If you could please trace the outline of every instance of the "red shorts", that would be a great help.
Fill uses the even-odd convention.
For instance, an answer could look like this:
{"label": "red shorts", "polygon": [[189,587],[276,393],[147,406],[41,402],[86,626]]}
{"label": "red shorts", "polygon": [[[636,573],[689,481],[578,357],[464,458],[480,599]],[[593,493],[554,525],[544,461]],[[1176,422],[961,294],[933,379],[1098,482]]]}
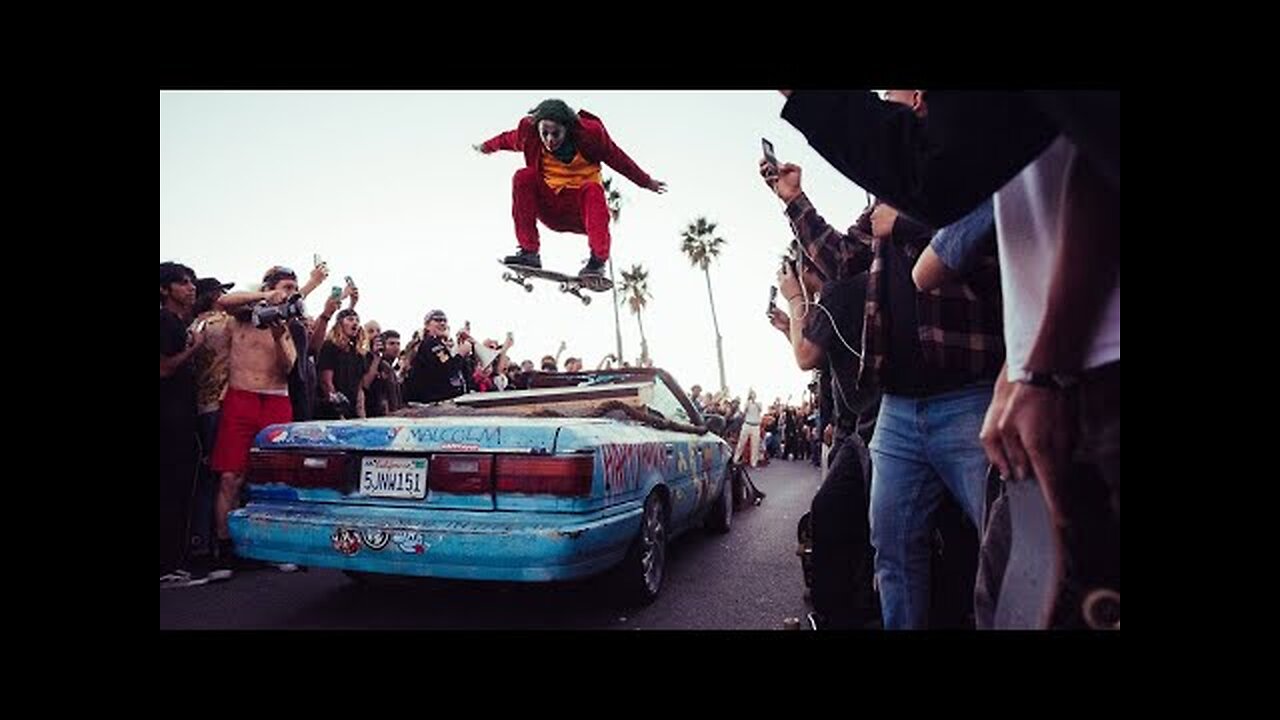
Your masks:
{"label": "red shorts", "polygon": [[292,407],[288,395],[273,395],[228,388],[222,406],[216,441],[210,464],[214,472],[243,473],[247,467],[249,452],[253,439],[258,432],[269,425],[277,423],[286,423],[292,421]]}

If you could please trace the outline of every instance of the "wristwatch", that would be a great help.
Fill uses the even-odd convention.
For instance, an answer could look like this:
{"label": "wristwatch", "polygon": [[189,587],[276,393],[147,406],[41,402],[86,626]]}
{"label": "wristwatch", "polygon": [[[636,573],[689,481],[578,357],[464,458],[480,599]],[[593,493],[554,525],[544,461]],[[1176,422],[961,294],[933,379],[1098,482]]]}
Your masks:
{"label": "wristwatch", "polygon": [[1012,382],[1018,382],[1034,387],[1045,388],[1053,390],[1062,390],[1076,384],[1077,380],[1075,376],[1063,374],[1053,374],[1021,369],[1023,370],[1010,372],[1010,378]]}

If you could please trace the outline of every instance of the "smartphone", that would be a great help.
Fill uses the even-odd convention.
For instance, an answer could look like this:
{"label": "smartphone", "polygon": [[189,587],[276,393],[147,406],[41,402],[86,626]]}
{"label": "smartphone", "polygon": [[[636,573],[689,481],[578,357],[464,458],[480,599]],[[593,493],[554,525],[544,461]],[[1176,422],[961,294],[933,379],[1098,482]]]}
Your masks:
{"label": "smartphone", "polygon": [[322,266],[323,262],[319,254],[315,253],[313,256],[313,266],[316,267]]}
{"label": "smartphone", "polygon": [[777,286],[770,286],[769,305],[768,304],[767,315],[772,318],[772,312],[776,306],[776,298],[778,290]]}
{"label": "smartphone", "polygon": [[336,300],[341,298],[343,292],[343,288],[339,286],[332,286],[331,291],[330,298]]}
{"label": "smartphone", "polygon": [[351,276],[347,275],[346,277],[345,275],[345,281],[348,286],[353,286],[354,288],[355,284]]}
{"label": "smartphone", "polygon": [[777,174],[779,166],[772,143],[766,139],[762,138],[762,148],[765,160],[772,168],[775,174]]}

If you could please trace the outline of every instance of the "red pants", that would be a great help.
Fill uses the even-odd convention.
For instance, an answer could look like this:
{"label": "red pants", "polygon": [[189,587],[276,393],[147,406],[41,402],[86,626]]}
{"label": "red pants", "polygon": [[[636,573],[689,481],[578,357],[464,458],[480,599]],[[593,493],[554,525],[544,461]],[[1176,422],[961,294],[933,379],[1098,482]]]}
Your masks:
{"label": "red pants", "polygon": [[609,259],[611,240],[608,226],[610,217],[602,186],[592,182],[576,189],[562,188],[557,194],[542,180],[538,169],[526,167],[516,172],[513,178],[513,197],[512,212],[518,244],[525,251],[538,252],[540,245],[536,221],[540,220],[553,231],[587,234],[591,254],[603,260]]}

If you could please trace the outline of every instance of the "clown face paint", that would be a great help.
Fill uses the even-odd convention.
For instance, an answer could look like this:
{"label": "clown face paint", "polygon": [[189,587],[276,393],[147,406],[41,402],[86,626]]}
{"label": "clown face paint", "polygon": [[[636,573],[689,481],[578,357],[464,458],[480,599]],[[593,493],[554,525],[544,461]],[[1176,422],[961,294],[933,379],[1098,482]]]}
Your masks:
{"label": "clown face paint", "polygon": [[538,130],[539,136],[544,146],[549,152],[553,152],[560,147],[564,141],[566,134],[566,130],[565,126],[552,120],[544,120],[538,121]]}

